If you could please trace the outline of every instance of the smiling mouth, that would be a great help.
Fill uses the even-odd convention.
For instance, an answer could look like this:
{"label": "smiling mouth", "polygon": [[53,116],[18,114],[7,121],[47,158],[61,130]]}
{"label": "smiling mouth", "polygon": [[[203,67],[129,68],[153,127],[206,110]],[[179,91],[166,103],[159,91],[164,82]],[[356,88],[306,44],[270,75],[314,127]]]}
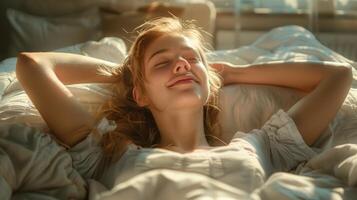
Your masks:
{"label": "smiling mouth", "polygon": [[168,87],[172,87],[176,85],[183,84],[188,84],[196,82],[196,81],[190,78],[189,79],[185,79],[177,81]]}

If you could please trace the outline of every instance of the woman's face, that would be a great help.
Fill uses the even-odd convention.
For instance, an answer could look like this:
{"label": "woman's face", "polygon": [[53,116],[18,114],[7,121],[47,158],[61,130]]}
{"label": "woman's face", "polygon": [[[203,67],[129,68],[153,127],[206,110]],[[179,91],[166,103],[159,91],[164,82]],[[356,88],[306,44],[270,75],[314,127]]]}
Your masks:
{"label": "woman's face", "polygon": [[148,47],[144,55],[144,59],[145,77],[146,81],[144,84],[146,91],[144,95],[141,95],[141,105],[148,106],[150,110],[164,111],[171,109],[179,109],[183,111],[187,108],[192,108],[203,107],[208,100],[209,92],[209,86],[206,66],[205,66],[194,42],[188,38],[177,34],[168,34],[160,37],[153,41]]}

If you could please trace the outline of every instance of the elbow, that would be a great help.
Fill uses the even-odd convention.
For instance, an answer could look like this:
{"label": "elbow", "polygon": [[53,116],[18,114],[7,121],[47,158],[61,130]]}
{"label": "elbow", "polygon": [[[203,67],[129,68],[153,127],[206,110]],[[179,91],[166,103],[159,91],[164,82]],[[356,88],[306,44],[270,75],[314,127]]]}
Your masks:
{"label": "elbow", "polygon": [[353,67],[349,64],[345,64],[341,65],[335,68],[334,74],[333,72],[332,75],[343,77],[343,79],[347,81],[348,83],[352,84],[353,76]]}
{"label": "elbow", "polygon": [[353,68],[352,65],[348,64],[344,64],[341,66],[337,67],[338,71],[342,72],[340,73],[345,73],[346,75],[347,76],[348,76],[352,79]]}
{"label": "elbow", "polygon": [[18,61],[25,62],[33,62],[34,60],[34,58],[33,53],[29,52],[20,52],[17,56],[17,61],[20,62]]}
{"label": "elbow", "polygon": [[351,86],[353,79],[353,69],[352,65],[348,65],[350,64],[346,65],[342,67],[341,66],[341,71],[343,71],[344,75],[346,78],[346,80],[347,78],[350,86]]}
{"label": "elbow", "polygon": [[349,65],[345,67],[348,72],[348,74],[351,80],[353,80],[353,69],[352,65]]}
{"label": "elbow", "polygon": [[33,53],[25,52],[21,52],[17,55],[16,72],[22,71],[24,69],[29,68],[27,67],[32,66],[37,63],[36,62],[32,54]]}
{"label": "elbow", "polygon": [[17,59],[15,72],[18,80],[21,81],[22,77],[26,75],[26,74],[30,75],[34,68],[35,69],[39,65],[37,59],[34,54],[35,53],[26,52],[22,52],[17,55]]}

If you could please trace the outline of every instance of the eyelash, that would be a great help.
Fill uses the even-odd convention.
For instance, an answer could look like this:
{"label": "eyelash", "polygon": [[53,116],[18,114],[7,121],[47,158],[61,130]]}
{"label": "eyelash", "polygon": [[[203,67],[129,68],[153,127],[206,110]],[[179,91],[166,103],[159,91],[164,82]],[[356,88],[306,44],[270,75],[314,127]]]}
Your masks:
{"label": "eyelash", "polygon": [[[187,61],[197,63],[201,60],[200,59],[195,57],[193,58],[185,58]],[[159,63],[154,66],[157,67],[158,67],[162,65],[166,65],[171,62],[170,60],[166,60],[164,61]]]}
{"label": "eyelash", "polygon": [[155,67],[158,67],[162,65],[166,65],[171,61],[166,60],[168,61],[161,62],[155,65]]}

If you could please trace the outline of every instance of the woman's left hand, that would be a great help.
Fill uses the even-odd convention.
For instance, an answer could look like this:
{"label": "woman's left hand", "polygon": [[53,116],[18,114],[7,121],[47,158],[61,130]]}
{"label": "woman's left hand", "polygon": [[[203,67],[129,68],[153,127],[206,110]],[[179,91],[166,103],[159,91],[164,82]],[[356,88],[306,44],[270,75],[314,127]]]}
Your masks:
{"label": "woman's left hand", "polygon": [[226,62],[215,62],[213,63],[209,63],[210,66],[215,69],[215,70],[222,78],[223,84],[226,85],[231,84],[229,77],[233,74],[234,69],[236,68],[232,63]]}

